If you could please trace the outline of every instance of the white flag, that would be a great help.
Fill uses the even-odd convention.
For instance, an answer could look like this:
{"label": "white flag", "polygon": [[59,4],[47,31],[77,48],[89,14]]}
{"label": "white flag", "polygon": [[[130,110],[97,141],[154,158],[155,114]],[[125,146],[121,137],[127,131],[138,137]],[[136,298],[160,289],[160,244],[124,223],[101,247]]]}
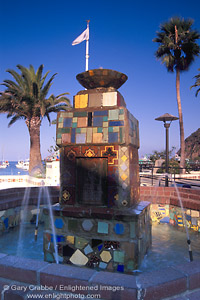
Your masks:
{"label": "white flag", "polygon": [[84,32],[75,39],[72,43],[72,45],[76,45],[80,43],[85,40],[89,40],[89,28],[87,28]]}

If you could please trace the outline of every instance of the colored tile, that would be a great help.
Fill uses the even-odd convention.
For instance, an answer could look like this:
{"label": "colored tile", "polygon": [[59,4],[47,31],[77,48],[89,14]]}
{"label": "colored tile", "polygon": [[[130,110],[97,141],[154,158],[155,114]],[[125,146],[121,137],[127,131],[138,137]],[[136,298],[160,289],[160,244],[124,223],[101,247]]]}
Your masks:
{"label": "colored tile", "polygon": [[109,110],[108,120],[118,120],[119,118],[119,109],[115,109],[113,110]]}
{"label": "colored tile", "polygon": [[135,229],[135,224],[136,226],[135,222],[130,222],[130,238],[135,238],[136,234]]}
{"label": "colored tile", "polygon": [[127,265],[127,269],[132,270],[134,269],[134,261],[130,260],[131,261],[128,261]]}
{"label": "colored tile", "polygon": [[81,133],[86,133],[87,132],[87,128],[81,128]]}
{"label": "colored tile", "polygon": [[121,177],[121,178],[124,182],[127,178],[127,175],[126,174],[122,174]]}
{"label": "colored tile", "polygon": [[79,133],[81,134],[77,134],[76,137],[76,142],[77,144],[82,143],[84,144],[86,141],[86,134],[84,133]]}
{"label": "colored tile", "polygon": [[107,267],[107,263],[101,262],[99,264],[99,268],[104,269],[108,268]]}
{"label": "colored tile", "polygon": [[122,121],[124,120],[124,115],[119,115],[119,120]]}
{"label": "colored tile", "polygon": [[106,116],[103,117],[103,122],[107,122],[108,121],[108,117]]}
{"label": "colored tile", "polygon": [[103,122],[103,127],[108,127],[108,122]]}
{"label": "colored tile", "polygon": [[85,231],[90,231],[91,230],[93,226],[93,222],[90,220],[85,220],[82,222],[82,226]]}
{"label": "colored tile", "polygon": [[73,254],[69,260],[74,264],[79,266],[86,265],[88,261],[88,259],[79,249],[77,250],[76,250],[74,254]]}
{"label": "colored tile", "polygon": [[77,127],[77,123],[72,123],[72,128],[76,128]]}
{"label": "colored tile", "polygon": [[113,127],[108,127],[108,132],[113,132]]}
{"label": "colored tile", "polygon": [[95,128],[91,128],[93,129],[93,133],[97,133],[97,127],[93,127]]}
{"label": "colored tile", "polygon": [[62,135],[62,143],[70,143],[71,141],[71,134],[69,133],[65,133],[63,134]]}
{"label": "colored tile", "polygon": [[72,118],[64,118],[63,125],[63,127],[71,127],[72,125]]}
{"label": "colored tile", "polygon": [[121,159],[124,163],[127,159],[127,156],[123,155],[121,158]]}
{"label": "colored tile", "polygon": [[93,143],[102,143],[102,137],[103,137],[102,133],[93,133]]}
{"label": "colored tile", "polygon": [[124,126],[124,121],[109,121],[109,126]]}
{"label": "colored tile", "polygon": [[71,139],[71,143],[75,143],[76,133],[76,129],[74,128],[72,128]]}
{"label": "colored tile", "polygon": [[99,245],[98,248],[98,249],[100,252],[103,247],[103,245]]}
{"label": "colored tile", "polygon": [[58,128],[63,128],[63,123],[58,123]]}
{"label": "colored tile", "polygon": [[77,230],[78,228],[78,221],[76,220],[70,219],[72,220],[68,220],[68,230]]}
{"label": "colored tile", "polygon": [[81,133],[81,128],[76,128],[76,133]]}
{"label": "colored tile", "polygon": [[122,115],[124,114],[124,109],[119,109],[119,114]]}
{"label": "colored tile", "polygon": [[109,132],[108,141],[109,143],[113,143],[118,142],[118,132]]}
{"label": "colored tile", "polygon": [[113,255],[114,253],[113,259],[115,262],[124,263],[124,252],[120,251],[114,251]]}
{"label": "colored tile", "polygon": [[92,128],[87,128],[87,143],[91,143],[92,141],[92,135],[93,131]]}
{"label": "colored tile", "polygon": [[[115,127],[111,127],[113,128],[113,132],[119,132],[120,127],[116,126]],[[109,126],[109,128],[110,128],[110,127]]]}
{"label": "colored tile", "polygon": [[98,222],[98,228],[97,232],[100,233],[108,234],[108,223],[104,222]]}
{"label": "colored tile", "polygon": [[117,93],[115,92],[106,92],[108,93],[103,93],[103,106],[113,106],[117,105]]}
{"label": "colored tile", "polygon": [[114,228],[115,233],[119,235],[123,234],[124,232],[124,225],[120,223],[117,223]]}
{"label": "colored tile", "polygon": [[73,117],[72,120],[73,123],[77,123],[78,119],[77,117]]}
{"label": "colored tile", "polygon": [[89,94],[89,107],[101,107],[102,105],[103,94],[99,93],[98,94],[94,93],[96,94]]}
{"label": "colored tile", "polygon": [[103,128],[102,127],[98,127],[97,129],[97,133],[102,133],[103,132]]}
{"label": "colored tile", "polygon": [[71,131],[71,129],[69,128],[62,128],[61,131],[63,133],[70,133]]}
{"label": "colored tile", "polygon": [[63,118],[58,118],[58,122],[61,123],[63,122]]}
{"label": "colored tile", "polygon": [[73,117],[73,112],[62,112],[60,115],[60,117]]}
{"label": "colored tile", "polygon": [[78,112],[74,112],[74,117],[87,117],[87,112],[85,111],[81,112],[83,111],[76,111]]}
{"label": "colored tile", "polygon": [[108,116],[108,111],[107,110],[104,110],[100,111],[94,111],[94,116]]}
{"label": "colored tile", "polygon": [[62,141],[61,139],[57,137],[57,144],[60,145]]}
{"label": "colored tile", "polygon": [[124,162],[121,166],[120,164],[120,168],[125,172],[127,170],[127,166]]}
{"label": "colored tile", "polygon": [[104,251],[106,250],[102,251],[102,253],[100,255],[101,259],[103,262],[107,262],[108,263],[112,258],[112,257],[109,251]]}
{"label": "colored tile", "polygon": [[103,128],[103,142],[107,143],[108,141],[108,128]]}
{"label": "colored tile", "polygon": [[87,256],[88,254],[93,252],[93,250],[89,244],[84,248],[84,252]]}
{"label": "colored tile", "polygon": [[56,228],[59,229],[63,228],[64,224],[62,219],[60,218],[56,218],[54,223]]}
{"label": "colored tile", "polygon": [[86,117],[79,117],[77,123],[77,127],[87,127],[88,118]]}
{"label": "colored tile", "polygon": [[71,244],[74,244],[75,239],[74,236],[66,236],[66,241]]}
{"label": "colored tile", "polygon": [[85,247],[88,243],[89,242],[85,239],[80,237],[76,237],[75,240],[75,247],[79,249],[81,249]]}
{"label": "colored tile", "polygon": [[93,125],[94,127],[98,127],[101,126],[102,128],[103,122],[103,117],[94,117],[93,120]]}
{"label": "colored tile", "polygon": [[118,271],[120,272],[124,272],[124,265],[118,265],[117,270]]}

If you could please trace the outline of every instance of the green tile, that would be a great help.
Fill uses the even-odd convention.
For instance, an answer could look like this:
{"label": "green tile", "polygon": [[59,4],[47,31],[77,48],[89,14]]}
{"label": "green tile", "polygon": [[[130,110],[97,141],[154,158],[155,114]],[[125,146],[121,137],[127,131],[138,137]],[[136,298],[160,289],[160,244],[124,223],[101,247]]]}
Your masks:
{"label": "green tile", "polygon": [[108,127],[108,132],[113,132],[113,127]]}
{"label": "green tile", "polygon": [[61,132],[64,133],[70,133],[70,128],[62,128]]}
{"label": "green tile", "polygon": [[76,133],[81,133],[81,128],[76,128]]}
{"label": "green tile", "polygon": [[87,111],[82,111],[84,112],[80,111],[82,112],[74,112],[74,117],[87,117]]}
{"label": "green tile", "polygon": [[97,229],[98,233],[100,233],[108,234],[108,223],[104,222],[98,222],[98,231]]}
{"label": "green tile", "polygon": [[114,251],[114,257],[113,258],[115,262],[124,263],[124,252],[120,251]]}
{"label": "green tile", "polygon": [[72,123],[72,128],[76,128],[77,127],[77,123]]}
{"label": "green tile", "polygon": [[135,238],[136,235],[135,230],[135,222],[130,222],[130,238]]}
{"label": "green tile", "polygon": [[83,249],[88,243],[89,242],[85,239],[80,237],[76,237],[75,240],[75,247],[79,249]]}
{"label": "green tile", "polygon": [[58,121],[60,123],[64,122],[63,121],[63,118],[59,118]]}
{"label": "green tile", "polygon": [[62,137],[62,134],[60,133],[58,133],[57,136],[58,139]]}
{"label": "green tile", "polygon": [[119,112],[120,115],[124,114],[124,109],[120,109]]}
{"label": "green tile", "polygon": [[108,117],[106,116],[104,116],[103,119],[104,122],[107,122],[108,121]]}
{"label": "green tile", "polygon": [[97,129],[97,133],[102,133],[103,131],[102,127],[98,127]]}
{"label": "green tile", "polygon": [[78,227],[78,221],[76,220],[70,219],[72,220],[68,220],[68,229],[71,230],[76,230]]}

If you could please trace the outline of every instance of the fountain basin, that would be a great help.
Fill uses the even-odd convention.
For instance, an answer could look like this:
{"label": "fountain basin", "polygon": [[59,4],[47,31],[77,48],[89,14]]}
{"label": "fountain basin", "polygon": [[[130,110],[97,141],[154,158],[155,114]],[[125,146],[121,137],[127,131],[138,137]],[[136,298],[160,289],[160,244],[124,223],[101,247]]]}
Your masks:
{"label": "fountain basin", "polygon": [[95,69],[84,72],[83,72],[77,75],[76,78],[81,85],[87,89],[93,89],[97,88],[102,87],[106,88],[111,87],[118,89],[125,83],[128,78],[126,75],[120,72],[114,70],[106,69]]}

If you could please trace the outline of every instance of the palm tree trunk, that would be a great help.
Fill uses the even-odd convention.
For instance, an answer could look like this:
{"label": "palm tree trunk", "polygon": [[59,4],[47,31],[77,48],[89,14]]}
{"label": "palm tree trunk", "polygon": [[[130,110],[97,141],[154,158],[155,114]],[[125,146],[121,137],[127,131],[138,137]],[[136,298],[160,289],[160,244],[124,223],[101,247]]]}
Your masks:
{"label": "palm tree trunk", "polygon": [[184,132],[183,119],[182,110],[180,94],[180,71],[178,68],[176,71],[176,85],[177,101],[179,117],[180,135],[180,144],[181,150],[180,159],[180,163],[181,173],[184,174],[185,172],[185,145]]}
{"label": "palm tree trunk", "polygon": [[43,172],[43,168],[41,155],[40,146],[40,131],[41,121],[39,117],[32,117],[30,120],[26,119],[26,124],[28,128],[30,137],[30,151],[29,170],[29,174],[33,175],[42,174]]}

